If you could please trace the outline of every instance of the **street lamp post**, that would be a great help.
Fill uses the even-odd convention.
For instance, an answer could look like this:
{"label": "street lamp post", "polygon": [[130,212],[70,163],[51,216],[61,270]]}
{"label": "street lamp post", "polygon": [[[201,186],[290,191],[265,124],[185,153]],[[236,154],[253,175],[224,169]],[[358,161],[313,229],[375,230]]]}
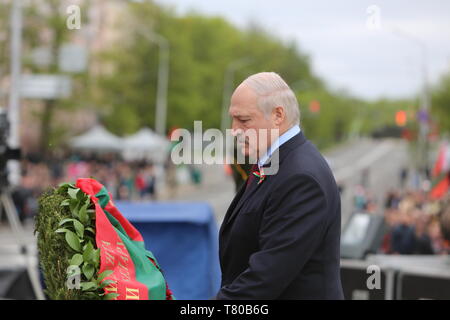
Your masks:
{"label": "street lamp post", "polygon": [[144,37],[151,41],[156,43],[159,47],[159,58],[158,73],[157,92],[156,103],[155,126],[155,131],[162,136],[166,136],[167,110],[167,97],[168,91],[169,69],[169,54],[170,48],[169,41],[163,36],[152,31],[144,30],[140,27],[139,31]]}
{"label": "street lamp post", "polygon": [[157,133],[165,137],[166,132],[167,116],[167,94],[168,90],[169,68],[169,43],[167,39],[158,34],[152,33],[151,36],[159,46],[160,50],[159,60],[158,77],[157,98],[156,105],[156,109],[155,128]]}
{"label": "street lamp post", "polygon": [[[138,26],[139,33],[149,40],[156,43],[159,47],[159,57],[158,74],[155,121],[155,131],[162,136],[166,136],[167,108],[168,83],[169,77],[169,49],[170,51],[169,41],[161,35],[149,30],[146,30]],[[156,168],[155,183],[158,189],[156,190],[163,189],[165,185],[164,180],[165,170],[163,165],[157,163]]]}

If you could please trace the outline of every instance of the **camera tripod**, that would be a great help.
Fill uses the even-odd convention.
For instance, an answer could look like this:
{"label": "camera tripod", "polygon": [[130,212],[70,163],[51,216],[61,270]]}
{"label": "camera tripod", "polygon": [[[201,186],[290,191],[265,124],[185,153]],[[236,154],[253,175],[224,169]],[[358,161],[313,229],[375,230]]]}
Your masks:
{"label": "camera tripod", "polygon": [[[38,268],[36,268],[36,263],[33,263],[32,258],[29,253],[26,242],[24,229],[18,217],[18,213],[13,201],[9,187],[0,186],[0,210],[2,206],[3,206],[7,219],[12,230],[17,243],[20,249],[20,254],[24,257],[27,271],[35,296],[39,300],[44,300],[45,298],[39,277]],[[1,217],[1,211],[0,214]]]}

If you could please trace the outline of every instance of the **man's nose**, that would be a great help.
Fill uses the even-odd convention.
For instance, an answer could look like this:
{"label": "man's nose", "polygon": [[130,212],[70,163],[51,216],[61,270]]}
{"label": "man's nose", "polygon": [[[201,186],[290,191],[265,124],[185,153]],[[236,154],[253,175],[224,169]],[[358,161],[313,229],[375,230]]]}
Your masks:
{"label": "man's nose", "polygon": [[236,136],[242,129],[239,125],[237,121],[233,119],[231,125],[231,130],[232,128],[231,132],[233,136]]}

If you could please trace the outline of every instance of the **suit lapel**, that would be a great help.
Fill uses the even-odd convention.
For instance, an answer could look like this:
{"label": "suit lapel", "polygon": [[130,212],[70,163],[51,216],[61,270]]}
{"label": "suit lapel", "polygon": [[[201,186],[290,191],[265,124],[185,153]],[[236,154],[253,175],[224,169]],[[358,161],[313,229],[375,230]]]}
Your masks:
{"label": "suit lapel", "polygon": [[[243,205],[258,189],[260,185],[268,182],[265,181],[258,185],[258,179],[254,178],[250,187],[249,185],[249,190],[245,191],[246,186],[245,182],[234,198],[226,214],[223,222],[221,227],[220,234],[222,234],[226,228],[233,220]],[[290,151],[299,145],[303,144],[306,140],[302,132],[301,132],[280,146],[280,148],[275,151],[279,153],[278,161],[279,161],[278,165],[280,165],[283,160]],[[269,159],[263,167],[270,166],[270,159]],[[270,176],[266,176],[266,180],[271,178]]]}
{"label": "suit lapel", "polygon": [[224,219],[222,223],[221,230],[220,232],[222,232],[223,227],[227,224],[227,222],[230,218],[231,215],[239,201],[242,197],[245,191],[246,187],[246,183],[243,183],[242,185],[234,197],[225,215]]}
{"label": "suit lapel", "polygon": [[248,190],[242,195],[237,203],[236,207],[232,209],[229,219],[226,222],[225,227],[233,220],[237,213],[248,198],[254,194],[258,188],[260,184],[258,184],[258,178],[257,180],[256,178],[252,180],[251,185],[250,185]]}

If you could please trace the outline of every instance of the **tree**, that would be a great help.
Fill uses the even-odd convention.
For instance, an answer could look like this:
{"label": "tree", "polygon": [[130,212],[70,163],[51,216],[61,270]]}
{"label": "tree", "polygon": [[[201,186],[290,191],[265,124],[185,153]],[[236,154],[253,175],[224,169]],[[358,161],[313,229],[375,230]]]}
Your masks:
{"label": "tree", "polygon": [[450,71],[442,76],[438,84],[434,89],[432,93],[432,106],[431,108],[439,125],[441,130],[446,132],[450,132]]}
{"label": "tree", "polygon": [[[308,58],[302,55],[294,43],[284,43],[263,29],[255,26],[246,30],[240,30],[222,18],[216,17],[206,17],[194,12],[181,16],[176,15],[169,9],[158,6],[150,2],[130,4],[127,12],[118,28],[121,32],[121,45],[109,50],[102,55],[103,62],[112,66],[112,72],[105,72],[99,79],[101,96],[97,104],[108,106],[109,112],[105,119],[108,128],[120,134],[133,132],[141,126],[154,126],[155,94],[157,79],[158,55],[157,46],[141,34],[152,30],[168,39],[170,43],[170,72],[168,106],[168,129],[174,126],[192,129],[194,120],[203,120],[203,128],[220,127],[224,80],[224,75],[228,65],[233,61],[244,58],[250,61],[249,65],[237,71],[235,79],[235,85],[251,74],[263,70],[272,70],[278,72],[290,83],[301,80],[311,87],[321,87],[321,81],[312,75]],[[127,112],[120,110],[126,108]]]}

